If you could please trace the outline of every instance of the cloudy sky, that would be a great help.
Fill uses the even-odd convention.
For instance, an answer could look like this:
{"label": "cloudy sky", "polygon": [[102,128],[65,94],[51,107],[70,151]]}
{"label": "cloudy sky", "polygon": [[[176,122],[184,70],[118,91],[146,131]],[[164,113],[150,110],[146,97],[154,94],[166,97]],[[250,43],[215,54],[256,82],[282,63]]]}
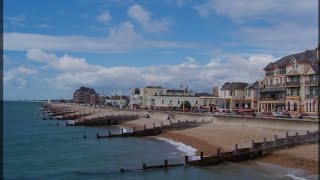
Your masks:
{"label": "cloudy sky", "polygon": [[314,49],[317,44],[317,0],[309,0],[305,1],[297,0],[203,0],[199,1],[185,0],[163,0],[159,1],[141,0],[70,0],[66,1],[32,0],[25,1],[17,0],[4,0],[4,99],[28,99],[71,98],[74,90],[81,86],[87,86],[95,88],[98,92],[109,95],[118,90],[122,89],[123,93],[128,93],[129,88],[140,88],[147,85],[158,85],[169,88],[178,88],[182,85],[187,85],[196,92],[210,92],[213,86],[219,86],[228,81],[239,81],[251,83],[263,77],[263,67],[269,63],[291,53],[301,52],[307,49]]}

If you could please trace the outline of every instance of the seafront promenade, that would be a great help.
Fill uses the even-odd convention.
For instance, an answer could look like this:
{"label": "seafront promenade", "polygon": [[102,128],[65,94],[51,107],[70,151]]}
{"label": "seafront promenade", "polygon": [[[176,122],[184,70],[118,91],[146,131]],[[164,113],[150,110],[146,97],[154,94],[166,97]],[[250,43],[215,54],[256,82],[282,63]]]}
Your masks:
{"label": "seafront promenade", "polygon": [[[73,104],[50,104],[51,107],[61,107],[70,108],[75,114],[88,113],[90,110],[90,115],[78,119],[78,121],[83,121],[85,117],[87,119],[100,117],[110,115],[126,115],[135,114],[141,117],[138,119],[122,123],[121,126],[129,128],[135,127],[136,130],[142,130],[144,126],[151,127],[156,123],[168,124],[169,120],[177,121],[208,120],[213,122],[198,127],[176,131],[169,131],[158,136],[184,143],[198,149],[197,154],[203,151],[205,155],[211,156],[216,154],[218,147],[222,152],[233,151],[235,143],[240,147],[250,147],[250,141],[261,142],[265,139],[272,140],[276,134],[278,138],[285,138],[287,131],[289,135],[293,135],[297,132],[304,135],[308,131],[312,132],[318,130],[318,121],[316,120],[271,118],[261,117],[231,116],[191,113],[187,113],[159,111],[136,110],[122,109],[98,108]],[[317,173],[318,153],[318,144],[296,147],[291,149],[287,149],[276,152],[269,156],[264,157],[257,160],[263,162],[274,163],[288,167],[302,168],[312,173]],[[296,163],[299,161],[304,163]],[[150,116],[147,119],[146,115]]]}

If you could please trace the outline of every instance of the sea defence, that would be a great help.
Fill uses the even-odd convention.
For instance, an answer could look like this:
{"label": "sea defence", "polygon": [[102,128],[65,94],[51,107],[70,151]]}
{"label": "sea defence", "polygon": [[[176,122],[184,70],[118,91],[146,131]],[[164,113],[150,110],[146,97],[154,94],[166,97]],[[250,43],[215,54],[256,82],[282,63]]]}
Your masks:
{"label": "sea defence", "polygon": [[216,124],[235,126],[259,127],[277,129],[290,130],[317,131],[319,127],[319,121],[316,119],[305,119],[285,118],[263,117],[242,116],[230,115],[216,115],[212,114],[194,113],[169,112],[164,112],[148,111],[146,112],[153,118],[161,118],[163,119],[168,117],[171,119],[179,119],[196,120],[194,119],[201,120],[212,120]]}
{"label": "sea defence", "polygon": [[[150,118],[159,120],[159,122],[165,120],[187,120],[191,121],[196,120],[200,120],[213,121],[213,123],[218,124],[229,126],[237,126],[256,127],[277,129],[290,130],[317,131],[319,123],[318,119],[307,119],[285,118],[278,118],[267,116],[256,117],[248,116],[225,115],[221,115],[198,113],[181,112],[171,111],[163,111],[141,110],[119,109],[112,109],[116,115],[117,111],[118,112],[130,114],[134,113],[135,114],[139,114],[139,116],[149,115]],[[99,107],[95,110],[98,111]]]}
{"label": "sea defence", "polygon": [[97,133],[97,139],[102,138],[122,137],[134,137],[151,136],[155,136],[168,131],[173,130],[180,130],[197,127],[206,124],[213,122],[211,121],[207,122],[203,121],[188,121],[180,122],[178,119],[178,122],[174,123],[170,120],[170,123],[167,125],[163,125],[161,121],[161,123],[159,127],[156,127],[155,123],[153,123],[153,127],[151,129],[147,129],[146,126],[147,125],[144,125],[144,129],[140,131],[135,131],[135,127],[133,128],[133,132],[128,132],[124,133],[122,128],[120,134],[111,134],[111,131],[109,131],[108,135],[102,136]]}
{"label": "sea defence", "polygon": [[[142,170],[155,169],[161,168],[166,169],[170,167],[181,166],[185,165],[194,166],[207,166],[214,165],[218,164],[222,162],[238,162],[250,160],[261,157],[271,154],[275,151],[283,149],[291,148],[297,146],[309,144],[313,144],[318,143],[319,139],[319,131],[311,132],[307,131],[306,135],[300,135],[297,133],[290,137],[287,131],[285,138],[279,138],[275,134],[273,140],[269,141],[265,138],[262,142],[257,142],[251,141],[250,147],[242,148],[238,148],[238,144],[235,143],[234,150],[227,152],[223,152],[219,149],[217,149],[216,155],[212,156],[205,157],[203,152],[200,153],[200,160],[189,160],[189,156],[185,156],[184,163],[178,163],[170,164],[168,159],[165,159],[163,164],[157,165],[152,165],[142,164]],[[125,169],[121,167],[120,172],[125,172],[130,170]]]}

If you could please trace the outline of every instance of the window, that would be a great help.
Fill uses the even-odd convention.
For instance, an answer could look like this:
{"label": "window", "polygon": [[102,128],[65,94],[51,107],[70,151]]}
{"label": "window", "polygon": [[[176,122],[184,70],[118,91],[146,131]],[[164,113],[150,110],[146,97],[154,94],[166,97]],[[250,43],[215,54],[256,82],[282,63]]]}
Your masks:
{"label": "window", "polygon": [[232,91],[230,91],[230,96],[232,96]]}
{"label": "window", "polygon": [[306,112],[308,112],[308,103],[306,103]]}
{"label": "window", "polygon": [[287,102],[287,110],[290,111],[290,102]]}
{"label": "window", "polygon": [[164,104],[164,100],[162,100],[162,104]]}
{"label": "window", "polygon": [[198,102],[197,100],[195,104],[198,104]]}
{"label": "window", "polygon": [[273,84],[273,80],[270,80],[270,84]]}
{"label": "window", "polygon": [[294,103],[293,111],[297,111],[297,103]]}
{"label": "window", "polygon": [[315,112],[315,101],[313,104],[313,112]]}
{"label": "window", "polygon": [[180,104],[180,100],[178,100],[178,104]]}
{"label": "window", "polygon": [[172,100],[170,100],[170,104],[172,104]]}
{"label": "window", "polygon": [[282,84],[282,78],[280,78],[280,84]]}
{"label": "window", "polygon": [[268,79],[266,79],[266,85],[268,85]]}
{"label": "window", "polygon": [[276,79],[276,84],[278,84],[278,79]]}
{"label": "window", "polygon": [[311,113],[311,103],[309,103],[309,110]]}

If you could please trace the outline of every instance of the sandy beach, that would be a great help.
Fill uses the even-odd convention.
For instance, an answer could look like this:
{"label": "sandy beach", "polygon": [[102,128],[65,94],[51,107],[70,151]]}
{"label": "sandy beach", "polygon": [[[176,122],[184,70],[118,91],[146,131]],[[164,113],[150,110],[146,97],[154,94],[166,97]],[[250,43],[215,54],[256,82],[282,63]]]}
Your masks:
{"label": "sandy beach", "polygon": [[[199,127],[176,131],[170,131],[159,135],[159,137],[167,138],[194,147],[197,151],[197,155],[202,151],[206,157],[207,156],[216,155],[217,148],[221,148],[221,152],[232,151],[237,143],[239,148],[244,147],[249,147],[252,140],[257,141],[263,141],[263,138],[267,138],[267,140],[273,140],[274,135],[278,135],[278,139],[284,137],[287,131],[291,136],[297,132],[300,134],[306,134],[306,131],[296,131],[280,129],[274,129],[258,127],[252,127],[234,126],[209,123]],[[318,174],[318,144],[316,145],[306,145],[278,151],[272,154],[255,160],[260,162],[271,163],[291,168],[298,168],[303,169],[312,174]],[[139,111],[127,110],[129,109],[120,110],[90,107],[77,105],[64,105],[80,111],[95,111],[97,112],[84,118],[89,118],[114,114],[128,115],[131,114],[138,114],[142,116],[146,115],[148,112],[143,110]],[[159,113],[159,115],[148,118],[142,117],[138,119],[121,124],[121,126],[132,128],[134,125],[137,131],[138,130],[143,128],[145,123],[147,127],[152,129],[154,122],[156,126],[160,126],[161,122],[168,125],[171,121],[167,120],[167,115]],[[171,119],[174,123],[178,119]],[[55,106],[61,106],[60,104]]]}

